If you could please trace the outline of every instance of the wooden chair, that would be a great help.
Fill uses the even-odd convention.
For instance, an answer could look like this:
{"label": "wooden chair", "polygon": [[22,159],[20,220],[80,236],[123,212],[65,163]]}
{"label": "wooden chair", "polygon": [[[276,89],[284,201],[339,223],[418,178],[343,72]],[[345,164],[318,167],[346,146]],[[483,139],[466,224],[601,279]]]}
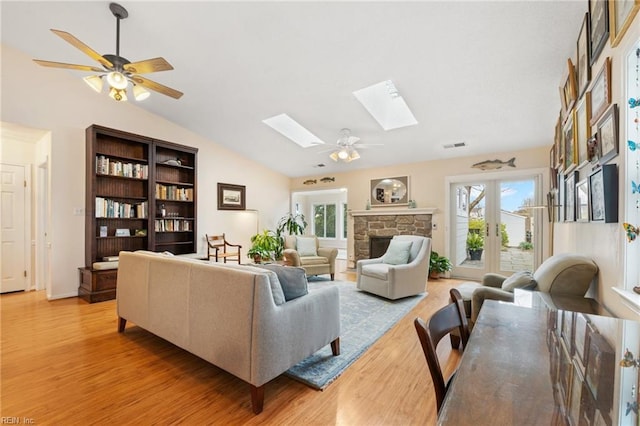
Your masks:
{"label": "wooden chair", "polygon": [[[216,235],[210,236],[205,234],[208,246],[207,249],[207,253],[208,259],[215,258],[215,261],[224,260],[222,261],[227,264],[227,260],[237,261],[240,265],[241,253],[241,245],[231,244],[226,241],[224,232],[222,235]],[[231,251],[227,251],[227,247],[235,248]]]}
{"label": "wooden chair", "polygon": [[469,331],[468,324],[461,295],[456,289],[451,289],[450,294],[453,302],[435,312],[426,324],[421,318],[415,318],[414,323],[424,354],[426,358],[436,393],[437,411],[439,412],[445,397],[453,375],[445,382],[436,351],[438,343],[448,334],[453,330],[458,329],[462,339],[463,347],[466,347],[469,336]]}

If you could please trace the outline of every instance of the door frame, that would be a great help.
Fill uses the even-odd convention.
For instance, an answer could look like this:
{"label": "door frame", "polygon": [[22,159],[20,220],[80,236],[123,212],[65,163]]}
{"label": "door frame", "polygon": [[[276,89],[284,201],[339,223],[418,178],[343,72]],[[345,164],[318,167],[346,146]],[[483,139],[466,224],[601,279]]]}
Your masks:
{"label": "door frame", "polygon": [[[540,206],[544,204],[543,197],[544,188],[549,188],[549,170],[546,168],[532,168],[528,169],[479,173],[449,176],[445,177],[445,209],[446,213],[444,218],[445,222],[445,256],[451,258],[451,235],[452,231],[451,226],[451,188],[452,184],[474,181],[480,182],[501,180],[536,179],[537,191],[534,198],[535,206]],[[533,214],[537,223],[535,239],[537,242],[534,248],[534,271],[548,255],[548,250],[546,242],[549,237],[549,224],[543,209],[535,209]]]}

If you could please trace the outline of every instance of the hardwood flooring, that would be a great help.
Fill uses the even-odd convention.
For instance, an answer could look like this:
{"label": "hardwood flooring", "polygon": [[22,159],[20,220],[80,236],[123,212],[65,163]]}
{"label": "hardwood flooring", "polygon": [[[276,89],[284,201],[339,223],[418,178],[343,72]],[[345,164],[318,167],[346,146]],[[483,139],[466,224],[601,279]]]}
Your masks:
{"label": "hardwood flooring", "polygon": [[[426,318],[448,302],[448,290],[459,281],[439,279],[428,283],[428,296],[386,334],[324,391],[316,391],[283,375],[266,384],[264,412],[255,416],[251,409],[249,385],[203,360],[135,326],[128,326],[124,334],[118,334],[115,301],[89,304],[77,298],[47,301],[44,292],[8,294],[0,296],[1,342],[0,417],[18,417],[24,425],[27,418],[40,425],[113,424],[183,424],[372,425],[436,424],[435,397],[428,369],[412,322],[417,315]],[[440,348],[442,357],[449,360],[445,369],[450,371],[458,360],[458,353],[449,347],[445,338]],[[335,279],[355,281],[355,272],[338,273]]]}

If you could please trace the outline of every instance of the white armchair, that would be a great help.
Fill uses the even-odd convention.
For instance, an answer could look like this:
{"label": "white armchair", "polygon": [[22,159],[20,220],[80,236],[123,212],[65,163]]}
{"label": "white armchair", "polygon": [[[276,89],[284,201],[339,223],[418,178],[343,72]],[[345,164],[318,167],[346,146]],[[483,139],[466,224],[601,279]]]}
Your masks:
{"label": "white armchair", "polygon": [[[379,258],[361,260],[357,261],[357,288],[393,300],[425,292],[429,266],[429,260],[431,249],[431,239],[426,237],[407,235],[394,236],[385,255]],[[396,251],[396,247],[403,245],[398,243],[410,243],[408,258],[406,262],[398,264],[398,259],[390,259],[389,255],[396,254],[389,251]]]}

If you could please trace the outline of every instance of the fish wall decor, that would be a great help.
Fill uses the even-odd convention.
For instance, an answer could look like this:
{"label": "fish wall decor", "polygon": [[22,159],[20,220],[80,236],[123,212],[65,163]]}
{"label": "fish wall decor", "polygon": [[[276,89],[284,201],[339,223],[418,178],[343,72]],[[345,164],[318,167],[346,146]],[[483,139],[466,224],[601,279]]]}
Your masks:
{"label": "fish wall decor", "polygon": [[320,179],[321,182],[326,183],[331,182],[335,182],[335,177],[324,177]]}
{"label": "fish wall decor", "polygon": [[504,166],[516,167],[515,162],[515,156],[506,162],[498,159],[492,160],[487,160],[474,164],[470,167],[475,168],[482,170],[494,170],[502,168]]}
{"label": "fish wall decor", "polygon": [[318,183],[316,179],[308,179],[303,182],[304,185],[310,185]]}

